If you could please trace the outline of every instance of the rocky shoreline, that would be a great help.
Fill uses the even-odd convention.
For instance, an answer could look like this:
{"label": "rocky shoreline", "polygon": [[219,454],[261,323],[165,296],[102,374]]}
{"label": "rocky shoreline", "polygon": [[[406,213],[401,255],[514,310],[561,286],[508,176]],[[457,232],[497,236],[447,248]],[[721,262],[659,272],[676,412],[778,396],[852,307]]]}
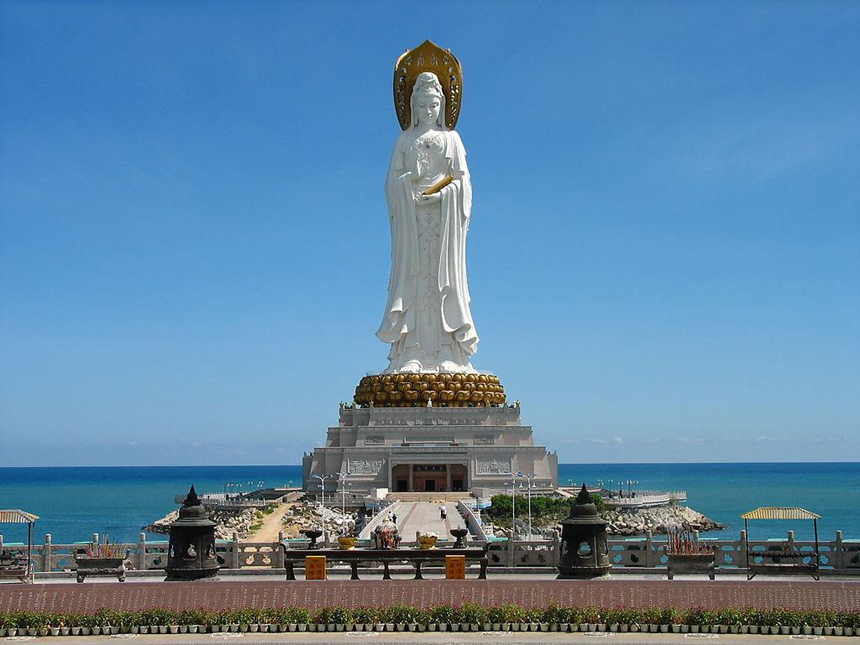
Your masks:
{"label": "rocky shoreline", "polygon": [[[252,537],[254,532],[251,528],[260,523],[260,518],[254,509],[209,511],[209,517],[218,524],[215,529],[216,539],[231,540],[235,531],[241,540],[246,540]],[[289,505],[284,511],[281,518],[281,528],[286,538],[302,538],[301,530],[320,527],[323,512],[318,505],[305,501],[301,501]],[[356,520],[353,514],[341,515],[340,509],[327,507],[325,511],[325,522],[333,532],[339,534],[343,532],[351,534],[355,529]],[[178,518],[178,509],[142,528],[143,531],[160,534],[168,534],[170,524]]]}
{"label": "rocky shoreline", "polygon": [[607,534],[625,536],[640,535],[650,531],[654,534],[667,534],[670,528],[683,528],[702,532],[725,529],[725,525],[718,523],[699,512],[685,506],[671,504],[666,506],[646,508],[634,510],[606,510],[601,513],[601,517],[609,522],[607,529]]}
{"label": "rocky shoreline", "polygon": [[[234,531],[239,534],[240,539],[244,539],[252,535],[251,526],[259,521],[254,508],[233,511],[210,511],[209,516],[217,525],[215,529],[216,539],[232,539]],[[169,524],[178,519],[178,509],[142,528],[143,531],[160,534],[169,534]]]}

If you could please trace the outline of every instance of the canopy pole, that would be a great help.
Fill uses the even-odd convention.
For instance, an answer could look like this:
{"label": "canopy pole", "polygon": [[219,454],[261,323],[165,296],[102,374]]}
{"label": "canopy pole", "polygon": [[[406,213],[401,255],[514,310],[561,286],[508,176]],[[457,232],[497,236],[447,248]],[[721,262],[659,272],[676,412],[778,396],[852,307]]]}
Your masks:
{"label": "canopy pole", "polygon": [[28,579],[32,582],[34,581],[34,573],[32,570],[31,560],[32,558],[32,537],[34,525],[34,522],[28,522],[28,539],[27,562],[27,575]]}
{"label": "canopy pole", "polygon": [[815,550],[816,562],[816,575],[815,577],[817,581],[820,576],[820,564],[819,541],[817,523],[817,519],[813,519],[814,529]]}

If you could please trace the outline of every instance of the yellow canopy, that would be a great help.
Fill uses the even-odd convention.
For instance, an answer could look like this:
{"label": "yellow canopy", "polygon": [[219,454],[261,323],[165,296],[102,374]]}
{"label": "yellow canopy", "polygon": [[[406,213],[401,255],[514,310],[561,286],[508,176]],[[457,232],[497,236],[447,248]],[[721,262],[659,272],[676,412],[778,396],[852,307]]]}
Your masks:
{"label": "yellow canopy", "polygon": [[740,516],[745,520],[815,520],[820,519],[820,515],[798,507],[761,507]]}
{"label": "yellow canopy", "polygon": [[6,509],[4,510],[0,510],[0,524],[23,523],[32,523],[39,519],[39,517],[33,514],[17,509]]}

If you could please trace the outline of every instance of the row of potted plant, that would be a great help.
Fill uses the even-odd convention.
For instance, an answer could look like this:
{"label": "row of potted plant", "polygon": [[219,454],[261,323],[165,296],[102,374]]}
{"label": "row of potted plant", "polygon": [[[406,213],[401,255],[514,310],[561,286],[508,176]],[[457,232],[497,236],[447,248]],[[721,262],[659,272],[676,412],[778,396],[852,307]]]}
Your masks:
{"label": "row of potted plant", "polygon": [[860,612],[800,611],[787,609],[725,608],[711,609],[566,607],[554,604],[542,609],[509,604],[486,608],[471,602],[458,606],[439,606],[424,610],[408,605],[350,608],[336,606],[313,610],[297,607],[213,611],[194,609],[178,612],[162,609],[135,611],[119,611],[103,609],[95,613],[0,612],[0,637],[22,635],[77,635],[131,633],[168,633],[308,631],[500,631],[636,631],[694,633],[702,632],[717,633],[860,635]]}

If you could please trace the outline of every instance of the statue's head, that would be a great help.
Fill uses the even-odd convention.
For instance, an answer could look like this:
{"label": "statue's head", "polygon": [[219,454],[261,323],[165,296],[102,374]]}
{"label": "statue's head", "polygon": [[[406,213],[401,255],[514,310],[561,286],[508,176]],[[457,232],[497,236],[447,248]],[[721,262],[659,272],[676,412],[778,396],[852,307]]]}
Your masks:
{"label": "statue's head", "polygon": [[423,72],[418,75],[414,84],[410,102],[411,106],[412,125],[435,125],[446,131],[445,118],[445,96],[441,85],[436,74],[429,72]]}

